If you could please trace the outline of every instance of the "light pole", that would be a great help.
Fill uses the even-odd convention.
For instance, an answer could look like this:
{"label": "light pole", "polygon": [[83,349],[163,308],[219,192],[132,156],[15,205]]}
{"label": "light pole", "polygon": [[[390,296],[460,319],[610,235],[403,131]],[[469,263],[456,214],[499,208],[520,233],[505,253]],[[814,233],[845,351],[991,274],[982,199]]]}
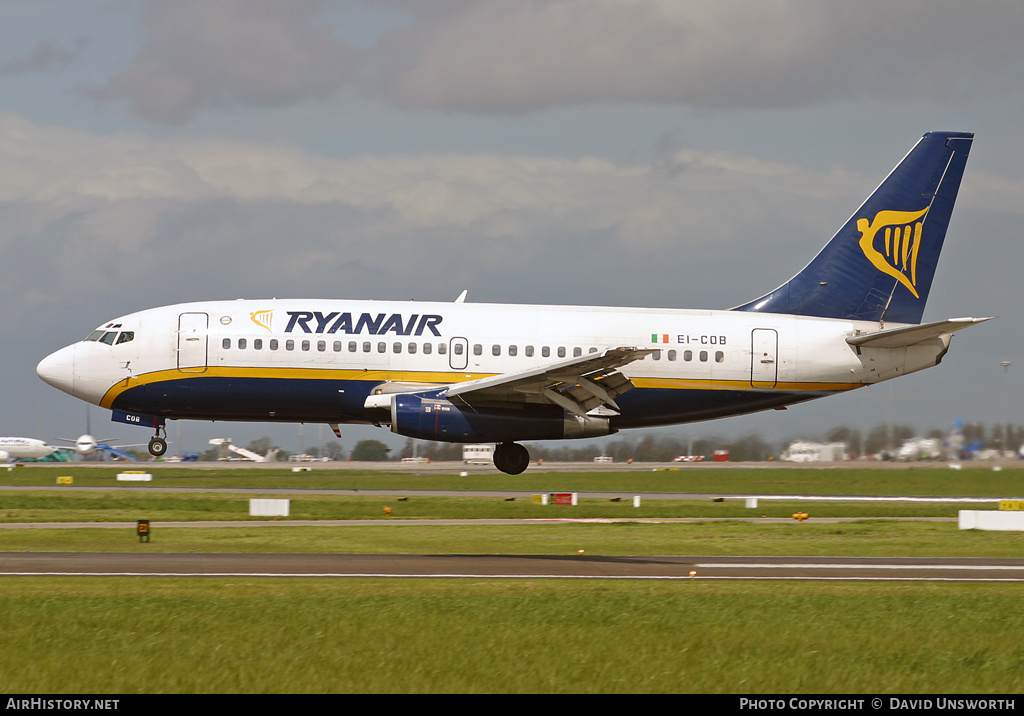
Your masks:
{"label": "light pole", "polygon": [[1001,450],[1005,455],[1005,451],[1009,449],[1009,437],[1008,433],[1009,427],[1009,402],[1008,379],[1008,370],[1013,362],[1003,360],[1000,364],[1004,369],[1003,391],[1004,409],[1004,420],[1002,433],[1003,437]]}

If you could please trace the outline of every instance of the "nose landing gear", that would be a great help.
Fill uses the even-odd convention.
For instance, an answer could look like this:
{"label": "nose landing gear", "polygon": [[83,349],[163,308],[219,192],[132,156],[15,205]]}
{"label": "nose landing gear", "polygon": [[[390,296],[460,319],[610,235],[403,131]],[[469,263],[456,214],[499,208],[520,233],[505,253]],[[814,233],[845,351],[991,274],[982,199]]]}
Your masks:
{"label": "nose landing gear", "polygon": [[164,455],[167,450],[166,430],[162,424],[157,427],[157,434],[151,438],[148,445],[148,449],[151,455],[158,457]]}

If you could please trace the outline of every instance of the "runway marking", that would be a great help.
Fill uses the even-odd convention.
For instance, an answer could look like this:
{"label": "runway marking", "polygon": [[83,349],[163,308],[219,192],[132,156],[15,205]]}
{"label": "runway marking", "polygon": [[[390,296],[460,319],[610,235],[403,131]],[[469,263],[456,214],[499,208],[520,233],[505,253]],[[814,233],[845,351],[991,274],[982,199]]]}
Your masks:
{"label": "runway marking", "polygon": [[789,500],[806,501],[877,502],[926,502],[949,503],[998,503],[1002,498],[974,497],[923,497],[901,496],[836,496],[814,495],[739,495],[737,496],[722,496],[726,499],[745,499],[754,498],[762,500],[791,501]]}
{"label": "runway marking", "polygon": [[991,571],[1001,570],[1010,571],[1024,571],[1024,565],[961,565],[887,564],[818,563],[703,563],[693,565],[698,568],[761,569],[881,569],[904,570],[968,570]]}
{"label": "runway marking", "polygon": [[249,578],[266,577],[306,578],[315,577],[338,578],[385,578],[408,579],[453,578],[480,579],[604,579],[689,580],[693,578],[686,575],[566,575],[544,574],[478,574],[456,573],[424,574],[370,573],[269,573],[247,572],[184,573],[162,572],[3,572],[0,576],[74,576],[125,577],[245,577]]}
{"label": "runway marking", "polygon": [[913,582],[996,582],[1017,583],[1024,582],[1024,577],[1015,578],[922,577],[834,576],[752,576],[684,575],[563,575],[541,574],[474,574],[454,573],[420,574],[370,573],[276,573],[240,572],[206,573],[142,572],[5,572],[1,576],[48,576],[101,577],[257,578],[351,578],[416,579],[475,579],[592,580],[700,581],[890,581]]}

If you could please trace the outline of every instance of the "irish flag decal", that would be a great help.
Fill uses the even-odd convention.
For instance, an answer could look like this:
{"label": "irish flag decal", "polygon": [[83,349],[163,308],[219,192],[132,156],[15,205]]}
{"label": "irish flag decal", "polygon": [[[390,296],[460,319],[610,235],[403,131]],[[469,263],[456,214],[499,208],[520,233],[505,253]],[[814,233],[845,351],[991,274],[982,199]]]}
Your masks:
{"label": "irish flag decal", "polygon": [[652,334],[652,343],[669,343],[669,334]]}

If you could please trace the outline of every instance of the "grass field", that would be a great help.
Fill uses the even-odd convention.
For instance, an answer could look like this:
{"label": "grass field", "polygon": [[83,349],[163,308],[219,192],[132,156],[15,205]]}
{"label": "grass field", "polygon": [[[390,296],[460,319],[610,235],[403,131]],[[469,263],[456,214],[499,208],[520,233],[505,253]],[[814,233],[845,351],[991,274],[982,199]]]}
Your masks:
{"label": "grass field", "polygon": [[226,579],[183,580],[6,578],[0,598],[0,675],[6,693],[659,693],[1019,693],[1024,687],[1024,648],[1014,637],[1024,626],[1021,585],[931,585],[849,584],[542,582]]}
{"label": "grass field", "polygon": [[[137,519],[156,521],[239,520],[263,521],[268,518],[249,517],[249,499],[262,497],[289,498],[290,510],[288,520],[330,520],[475,519],[604,518],[609,519],[660,518],[789,517],[800,510],[816,517],[956,517],[958,509],[978,509],[978,504],[958,503],[759,501],[757,509],[748,509],[742,500],[643,500],[638,508],[628,498],[614,503],[608,499],[581,498],[577,507],[533,504],[527,495],[511,501],[500,497],[389,496],[295,494],[151,493],[104,491],[93,492],[25,491],[0,491],[0,520],[7,522],[133,521]],[[385,506],[391,508],[390,518],[384,511]]]}
{"label": "grass field", "polygon": [[[535,467],[516,477],[489,470],[460,476],[460,466],[453,466],[452,472],[396,473],[334,469],[295,474],[288,467],[259,469],[223,469],[213,464],[196,468],[184,468],[161,465],[153,467],[153,482],[131,484],[136,487],[203,487],[263,489],[413,489],[537,491],[619,491],[629,495],[638,492],[712,492],[730,494],[789,494],[930,495],[1024,497],[1024,466],[996,471],[989,466],[966,467],[960,471],[930,464],[899,469],[845,467],[833,469],[785,468],[690,468],[612,472],[547,472]],[[117,486],[116,474],[133,466],[24,466],[9,472],[0,472],[0,485],[51,486],[59,474],[73,476],[77,486]]]}
{"label": "grass field", "polygon": [[[1024,649],[1014,637],[1024,626],[1024,584],[619,582],[555,580],[337,580],[6,577],[0,580],[0,686],[6,693],[750,693],[1019,693],[1024,686]],[[291,490],[292,519],[381,519],[379,526],[246,525],[248,494],[33,490],[0,491],[0,520],[8,522],[154,520],[152,542],[140,544],[131,529],[0,529],[0,551],[372,553],[572,554],[582,548],[592,555],[655,555],[1024,556],[1024,534],[960,531],[955,523],[872,520],[834,524],[814,523],[814,516],[952,516],[956,504],[762,502],[756,513],[786,516],[799,508],[813,515],[809,523],[749,524],[736,520],[677,523],[556,524],[417,526],[401,522],[412,517],[727,517],[750,516],[741,501],[646,500],[639,510],[626,501],[583,500],[578,507],[535,506],[524,499],[410,496],[407,502],[383,497],[308,495],[309,488],[562,490],[723,492],[729,494],[905,494],[1018,496],[1024,491],[1019,470],[708,470],[679,473],[528,473],[524,476],[268,475],[267,471],[158,469],[152,485]],[[75,473],[75,485],[113,486],[112,468],[73,468],[63,471],[22,469],[0,475],[3,484],[53,485],[55,475]],[[232,528],[160,528],[159,521],[239,520]],[[381,509],[386,503],[395,510],[387,525]]]}
{"label": "grass field", "polygon": [[752,525],[738,522],[666,524],[577,524],[416,526],[392,525],[348,527],[310,527],[154,528],[149,543],[139,543],[133,529],[40,529],[0,530],[0,551],[232,553],[492,554],[575,554],[581,548],[589,555],[730,555],[1020,558],[1024,553],[1024,537],[1021,533],[960,531],[955,523],[869,521],[853,523]]}

